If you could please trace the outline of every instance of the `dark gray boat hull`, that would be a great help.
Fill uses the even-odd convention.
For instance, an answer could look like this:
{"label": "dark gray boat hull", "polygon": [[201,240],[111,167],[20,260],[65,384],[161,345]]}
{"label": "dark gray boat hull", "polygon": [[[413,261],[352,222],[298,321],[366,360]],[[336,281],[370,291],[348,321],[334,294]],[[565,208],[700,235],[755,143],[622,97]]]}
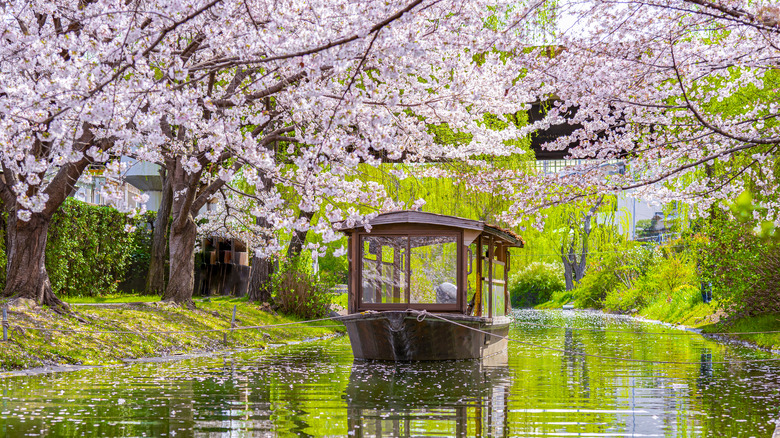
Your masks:
{"label": "dark gray boat hull", "polygon": [[[341,320],[346,326],[355,359],[367,360],[410,361],[453,360],[483,358],[506,350],[509,325],[509,318],[503,317],[494,319],[453,314],[420,315],[419,313],[406,311],[384,311],[386,312],[356,314],[350,315]],[[445,318],[460,325],[438,319]],[[477,329],[491,334],[479,332],[471,329]]]}

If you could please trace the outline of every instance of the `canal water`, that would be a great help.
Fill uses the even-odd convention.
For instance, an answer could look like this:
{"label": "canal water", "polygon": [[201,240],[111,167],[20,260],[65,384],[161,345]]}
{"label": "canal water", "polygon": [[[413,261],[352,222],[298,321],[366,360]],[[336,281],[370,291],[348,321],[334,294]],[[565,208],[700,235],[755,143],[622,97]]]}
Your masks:
{"label": "canal water", "polygon": [[[780,362],[733,363],[740,360],[768,358],[768,353],[717,342],[627,318],[586,312],[556,311],[516,311],[511,337],[534,345],[511,343],[507,354],[480,361],[399,364],[354,362],[347,339],[343,337],[257,351],[163,363],[144,363],[43,375],[0,378],[0,437],[46,436],[187,437],[323,436],[371,437],[388,436],[425,436],[746,437],[772,437],[780,411]],[[618,361],[584,354],[693,364],[664,364]],[[575,326],[583,330],[532,326]],[[625,330],[633,333],[593,330]]]}

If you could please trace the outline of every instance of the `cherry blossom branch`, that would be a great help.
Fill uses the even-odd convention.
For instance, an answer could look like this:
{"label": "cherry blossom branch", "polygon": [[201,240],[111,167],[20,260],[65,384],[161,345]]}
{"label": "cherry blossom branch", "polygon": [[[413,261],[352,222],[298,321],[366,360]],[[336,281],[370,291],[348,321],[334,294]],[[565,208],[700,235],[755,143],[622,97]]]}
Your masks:
{"label": "cherry blossom branch", "polygon": [[696,119],[706,128],[723,136],[729,138],[742,142],[751,144],[751,146],[767,144],[776,144],[780,143],[780,136],[760,139],[756,139],[740,136],[723,130],[707,122],[696,109],[689,99],[682,77],[676,62],[674,51],[674,45],[671,43],[670,50],[670,54],[672,58],[675,74],[680,90],[688,108],[693,114]]}

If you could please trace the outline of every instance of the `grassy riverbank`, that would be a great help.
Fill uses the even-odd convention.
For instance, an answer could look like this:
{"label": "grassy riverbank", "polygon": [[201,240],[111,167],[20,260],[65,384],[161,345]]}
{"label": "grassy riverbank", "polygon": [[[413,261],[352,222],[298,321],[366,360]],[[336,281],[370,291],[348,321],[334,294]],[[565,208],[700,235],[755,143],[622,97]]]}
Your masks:
{"label": "grassy riverbank", "polygon": [[[709,303],[704,303],[693,293],[685,294],[681,293],[672,295],[659,295],[645,305],[628,312],[617,312],[678,325],[702,329],[706,333],[721,333],[730,337],[749,342],[764,348],[780,349],[780,333],[741,335],[731,335],[731,333],[780,331],[780,313],[772,313],[756,316],[732,316],[723,310],[724,304],[717,301]],[[541,304],[536,308],[547,309],[560,309],[564,304],[575,303],[575,308],[586,308],[587,306],[577,305],[575,293],[571,292],[559,292],[554,294],[551,300]],[[604,312],[614,312],[614,310],[605,308]]]}
{"label": "grassy riverbank", "polygon": [[[293,318],[268,313],[255,304],[238,299],[217,298],[206,302],[198,302],[193,310],[156,302],[125,304],[109,306],[73,306],[73,315],[59,315],[48,309],[27,305],[17,305],[9,308],[9,340],[5,343],[0,342],[0,371],[17,370],[47,365],[62,364],[95,365],[121,362],[126,359],[161,356],[236,348],[262,348],[269,343],[283,343],[333,334],[344,330],[331,321],[263,329],[236,330],[228,334],[227,344],[223,342],[223,332],[173,333],[148,333],[155,331],[181,331],[222,329],[230,327],[233,306],[237,306],[236,327],[280,324],[297,321]],[[127,331],[135,333],[81,333],[34,330],[21,327],[32,327],[90,332],[105,331]]]}

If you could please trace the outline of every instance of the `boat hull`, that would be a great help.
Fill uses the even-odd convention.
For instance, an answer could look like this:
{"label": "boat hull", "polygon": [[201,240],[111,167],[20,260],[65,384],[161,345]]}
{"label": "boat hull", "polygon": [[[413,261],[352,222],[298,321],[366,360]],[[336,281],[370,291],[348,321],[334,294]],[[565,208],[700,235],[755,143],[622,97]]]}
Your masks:
{"label": "boat hull", "polygon": [[[365,360],[410,361],[453,360],[483,358],[506,350],[509,319],[504,317],[494,319],[453,314],[422,315],[416,312],[402,311],[384,311],[386,312],[354,314],[343,319],[348,333],[354,357]],[[445,318],[450,321],[445,321],[439,318]]]}

